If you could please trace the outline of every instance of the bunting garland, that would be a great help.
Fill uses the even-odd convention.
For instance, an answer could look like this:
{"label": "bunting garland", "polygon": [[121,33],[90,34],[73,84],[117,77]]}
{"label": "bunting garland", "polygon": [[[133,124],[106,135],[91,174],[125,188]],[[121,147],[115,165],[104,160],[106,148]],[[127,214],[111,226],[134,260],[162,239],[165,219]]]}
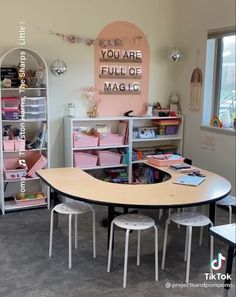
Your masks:
{"label": "bunting garland", "polygon": [[[74,44],[85,43],[86,45],[91,46],[91,45],[105,47],[121,46],[124,44],[124,40],[119,39],[121,38],[105,39],[100,39],[84,38],[75,34],[66,34],[62,33],[54,32],[50,30],[50,34],[57,36],[61,38],[65,41]],[[136,44],[137,44],[138,41],[142,39],[142,36],[135,36],[133,39],[133,43]]]}

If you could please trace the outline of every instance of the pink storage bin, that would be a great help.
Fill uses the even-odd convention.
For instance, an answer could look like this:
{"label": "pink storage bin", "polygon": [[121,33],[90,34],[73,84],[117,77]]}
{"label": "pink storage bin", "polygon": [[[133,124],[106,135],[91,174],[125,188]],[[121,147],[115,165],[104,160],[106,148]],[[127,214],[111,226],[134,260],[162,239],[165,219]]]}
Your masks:
{"label": "pink storage bin", "polygon": [[158,154],[156,158],[155,155],[151,156],[148,156],[148,163],[156,166],[162,167],[166,167],[176,164],[180,164],[184,162],[185,158],[184,158],[180,156],[180,158],[176,160],[168,160],[169,156],[170,158],[172,154],[163,154],[167,157],[166,158],[165,160],[158,159]]}
{"label": "pink storage bin", "polygon": [[124,137],[118,134],[108,133],[103,133],[99,134],[99,146],[103,146],[118,145],[122,145],[124,142]]}
{"label": "pink storage bin", "polygon": [[119,165],[121,160],[121,156],[120,154],[109,151],[98,151],[98,163],[100,166]]}
{"label": "pink storage bin", "polygon": [[87,135],[78,131],[74,131],[76,132],[73,132],[73,147],[75,148],[80,147],[84,147],[97,146],[98,144],[98,137],[93,135]]}
{"label": "pink storage bin", "polygon": [[20,101],[19,97],[14,96],[12,97],[2,97],[2,108],[6,110],[8,109],[12,109],[19,110],[20,106]]}
{"label": "pink storage bin", "polygon": [[17,150],[24,150],[25,148],[25,140],[18,139],[14,139],[14,149]]}
{"label": "pink storage bin", "polygon": [[27,165],[21,165],[20,160],[19,158],[4,158],[3,163],[3,168],[5,179],[13,180],[18,179],[19,179],[26,176],[27,170],[28,169]]}
{"label": "pink storage bin", "polygon": [[14,151],[14,140],[3,140],[3,150],[6,151]]}
{"label": "pink storage bin", "polygon": [[45,194],[44,194],[40,192],[38,193],[34,193],[30,195],[34,195],[37,196],[35,195],[40,194],[44,197],[40,198],[28,198],[20,199],[20,195],[18,194],[15,195],[14,198],[16,204],[20,206],[34,205],[38,205],[42,204],[46,202],[46,198]]}
{"label": "pink storage bin", "polygon": [[27,174],[27,176],[32,177],[36,177],[36,172],[37,170],[45,168],[45,167],[47,164],[47,158],[43,155],[41,155],[35,162],[35,163],[30,169]]}
{"label": "pink storage bin", "polygon": [[74,166],[77,167],[92,167],[97,165],[98,156],[82,152],[75,152],[74,155]]}

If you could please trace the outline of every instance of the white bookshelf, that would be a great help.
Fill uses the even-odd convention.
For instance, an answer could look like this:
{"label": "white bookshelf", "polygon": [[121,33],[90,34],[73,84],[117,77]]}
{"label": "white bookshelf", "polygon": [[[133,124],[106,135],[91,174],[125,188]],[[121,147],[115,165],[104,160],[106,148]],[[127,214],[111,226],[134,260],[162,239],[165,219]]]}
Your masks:
{"label": "white bookshelf", "polygon": [[[64,117],[64,158],[66,167],[74,167],[73,157],[73,153],[79,151],[85,151],[111,149],[115,149],[119,148],[127,151],[129,157],[128,160],[128,164],[123,164],[107,166],[103,166],[81,167],[81,169],[88,171],[110,168],[127,168],[128,174],[128,179],[131,184],[132,180],[132,170],[133,164],[141,164],[145,162],[145,160],[140,160],[132,161],[132,153],[134,148],[145,147],[150,147],[159,145],[164,144],[174,144],[177,148],[177,153],[182,154],[183,126],[183,116],[181,118],[181,122],[179,126],[178,133],[173,135],[159,135],[156,137],[147,139],[133,138],[133,129],[139,127],[152,127],[152,119],[179,119],[180,117],[155,117],[107,117],[85,118],[72,118]],[[120,121],[126,121],[128,129],[128,135],[127,142],[123,145],[115,146],[97,146],[85,147],[73,148],[73,130],[82,127],[87,127],[96,128],[96,125],[102,125],[109,126],[112,132],[116,133],[118,125]]]}

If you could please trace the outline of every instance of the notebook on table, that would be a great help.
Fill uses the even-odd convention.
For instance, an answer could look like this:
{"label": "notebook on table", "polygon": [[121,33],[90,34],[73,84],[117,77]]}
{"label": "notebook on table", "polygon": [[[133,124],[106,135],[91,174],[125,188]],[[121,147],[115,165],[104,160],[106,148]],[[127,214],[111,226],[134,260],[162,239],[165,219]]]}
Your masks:
{"label": "notebook on table", "polygon": [[197,186],[203,182],[206,178],[205,176],[203,177],[204,176],[188,175],[183,175],[179,177],[174,181],[173,182],[173,183],[183,185],[193,186]]}

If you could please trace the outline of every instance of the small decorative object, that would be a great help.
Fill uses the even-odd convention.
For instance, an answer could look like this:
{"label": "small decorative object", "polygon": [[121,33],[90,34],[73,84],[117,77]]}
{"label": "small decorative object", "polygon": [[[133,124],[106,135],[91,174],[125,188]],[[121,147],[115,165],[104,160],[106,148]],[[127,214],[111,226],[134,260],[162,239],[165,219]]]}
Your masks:
{"label": "small decorative object", "polygon": [[201,94],[203,79],[202,73],[201,69],[197,67],[197,68],[194,69],[192,74],[191,77],[191,92],[190,105],[189,109],[193,111],[199,111],[200,109]]}
{"label": "small decorative object", "polygon": [[45,68],[44,65],[40,64],[38,69],[35,71],[36,87],[40,87],[44,85],[43,79],[44,79]]}
{"label": "small decorative object", "polygon": [[225,128],[230,128],[232,127],[232,123],[231,119],[230,112],[229,110],[226,110],[223,114],[220,119],[222,124],[222,127]]}
{"label": "small decorative object", "polygon": [[158,102],[154,104],[153,107],[152,112],[154,116],[158,116],[159,114],[159,112],[162,108],[159,102]]}
{"label": "small decorative object", "polygon": [[56,76],[60,77],[65,75],[66,71],[67,71],[67,67],[66,63],[62,60],[60,59],[56,59],[58,60],[53,61],[50,66],[50,69],[53,75]]}
{"label": "small decorative object", "polygon": [[2,82],[3,83],[1,83],[3,88],[10,88],[12,84],[11,79],[4,78]]}
{"label": "small decorative object", "polygon": [[87,113],[90,118],[95,118],[97,114],[97,106],[98,105],[94,104],[92,110],[88,112]]}
{"label": "small decorative object", "polygon": [[147,105],[147,110],[145,116],[150,117],[153,115],[153,109],[152,105],[148,104],[150,105]]}
{"label": "small decorative object", "polygon": [[176,114],[180,114],[181,113],[180,104],[180,100],[179,96],[177,92],[172,92],[170,96],[170,102],[169,107],[170,111],[172,111],[176,113]]}
{"label": "small decorative object", "polygon": [[28,70],[27,70],[25,74],[26,74],[25,77],[26,83],[28,87],[35,87],[36,85],[37,78],[36,80],[35,75],[35,71],[34,71],[30,69]]}
{"label": "small decorative object", "polygon": [[222,124],[220,120],[217,116],[215,116],[211,119],[210,124],[210,126],[221,128],[222,128]]}
{"label": "small decorative object", "polygon": [[183,56],[181,51],[176,47],[175,47],[171,49],[170,49],[168,53],[168,60],[172,62],[178,62]]}
{"label": "small decorative object", "polygon": [[66,116],[71,118],[75,117],[76,113],[76,107],[74,103],[68,103],[66,109]]}

